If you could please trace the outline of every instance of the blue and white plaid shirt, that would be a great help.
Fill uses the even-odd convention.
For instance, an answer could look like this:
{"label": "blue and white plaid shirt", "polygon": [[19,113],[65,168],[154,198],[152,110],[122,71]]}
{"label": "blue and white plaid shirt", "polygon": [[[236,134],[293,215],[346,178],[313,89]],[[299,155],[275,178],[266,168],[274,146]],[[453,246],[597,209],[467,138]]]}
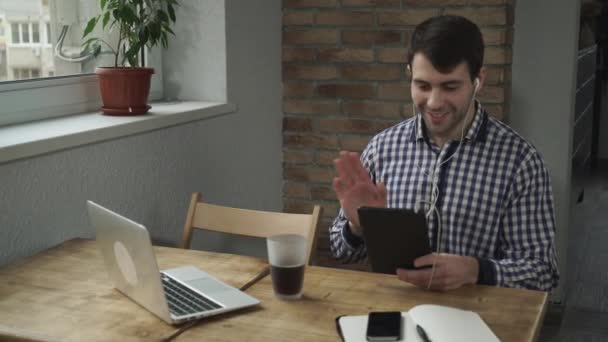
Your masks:
{"label": "blue and white plaid shirt", "polygon": [[[490,117],[477,102],[476,115],[459,148],[459,141],[448,142],[441,148],[429,141],[423,129],[423,122],[420,116],[406,120],[376,135],[362,153],[361,158],[374,182],[383,182],[387,189],[387,207],[417,209],[430,207],[420,201],[432,201],[433,185],[429,177],[434,176],[439,192],[436,207],[441,217],[442,233],[441,252],[475,257],[493,270],[492,282],[500,286],[528,288],[549,291],[556,287],[559,279],[554,242],[555,226],[550,178],[541,157],[534,147],[506,125]],[[331,253],[346,263],[359,261],[367,256],[365,244],[351,233],[344,213],[341,209],[329,230]],[[429,237],[433,250],[437,251],[438,218],[433,214],[428,221]]]}

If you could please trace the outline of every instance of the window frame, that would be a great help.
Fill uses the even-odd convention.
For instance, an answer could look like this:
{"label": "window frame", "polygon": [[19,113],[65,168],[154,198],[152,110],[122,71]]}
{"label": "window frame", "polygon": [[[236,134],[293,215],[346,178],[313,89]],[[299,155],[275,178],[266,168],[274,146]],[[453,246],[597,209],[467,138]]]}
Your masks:
{"label": "window frame", "polygon": [[[74,114],[98,111],[101,106],[101,101],[97,76],[93,73],[78,74],[62,76],[44,77],[37,79],[4,81],[0,83],[0,103],[4,103],[0,108],[0,126],[23,123]],[[155,69],[155,73],[152,78],[149,101],[160,100],[164,97],[162,75],[162,54],[159,46],[153,49],[147,49],[146,65]]]}

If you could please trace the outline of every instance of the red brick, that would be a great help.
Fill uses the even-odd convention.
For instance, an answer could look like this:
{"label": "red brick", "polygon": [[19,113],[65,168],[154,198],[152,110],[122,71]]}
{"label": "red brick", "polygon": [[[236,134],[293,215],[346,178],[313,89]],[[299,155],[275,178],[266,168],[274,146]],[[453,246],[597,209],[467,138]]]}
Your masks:
{"label": "red brick", "polygon": [[504,83],[505,79],[504,74],[504,68],[501,66],[489,66],[487,67],[486,68],[486,76],[485,85],[493,85],[500,84]]}
{"label": "red brick", "polygon": [[440,12],[440,10],[435,8],[430,9],[409,9],[401,11],[382,12],[378,14],[378,21],[379,25],[416,25],[431,17],[438,15]]}
{"label": "red brick", "polygon": [[287,81],[283,83],[283,96],[286,98],[305,98],[312,97],[315,91],[315,87],[313,82],[289,82]]}
{"label": "red brick", "polygon": [[409,6],[453,6],[476,5],[483,5],[487,6],[496,5],[500,5],[505,4],[505,0],[404,0],[404,5]]}
{"label": "red brick", "polygon": [[499,45],[503,45],[509,43],[510,43],[509,38],[509,33],[507,29],[503,28],[483,28],[481,30],[485,46]]}
{"label": "red brick", "polygon": [[317,13],[316,18],[316,24],[321,25],[347,26],[358,25],[370,25],[374,24],[375,19],[373,13],[369,12],[356,12],[340,10],[341,11],[324,11]]}
{"label": "red brick", "polygon": [[307,166],[286,166],[284,169],[284,179],[289,180],[304,181],[318,183],[331,183],[335,175],[334,169],[330,168],[323,168]]}
{"label": "red brick", "polygon": [[318,61],[321,62],[372,62],[374,57],[373,49],[351,48],[320,48],[318,54]]}
{"label": "red brick", "polygon": [[484,55],[484,64],[507,64],[511,63],[511,52],[510,48],[502,47],[486,47]]}
{"label": "red brick", "polygon": [[315,148],[332,149],[338,149],[338,139],[336,136],[320,135],[315,135],[309,134],[307,135],[284,135],[283,138],[284,146],[293,147]]}
{"label": "red brick", "polygon": [[286,182],[283,187],[283,195],[287,197],[293,198],[297,198],[310,199],[311,195],[311,191],[308,185],[303,183],[290,182]]}
{"label": "red brick", "polygon": [[491,116],[500,120],[503,120],[505,117],[504,109],[503,105],[493,104],[483,104],[483,106],[489,114]]}
{"label": "red brick", "polygon": [[336,201],[334,202],[328,203],[326,202],[321,205],[323,209],[323,217],[330,218],[333,220],[337,215],[340,207],[338,202]]}
{"label": "red brick", "polygon": [[399,120],[387,120],[377,121],[376,123],[377,131],[378,133],[390,127],[394,126],[402,121],[402,119],[397,119]]}
{"label": "red brick", "polygon": [[506,8],[502,7],[491,7],[485,8],[449,8],[445,10],[445,14],[452,15],[458,15],[463,16],[474,22],[480,26],[487,25],[503,25],[507,24],[507,12]]}
{"label": "red brick", "polygon": [[361,153],[366,146],[369,142],[373,135],[367,136],[345,136],[340,138],[340,149],[343,150],[357,152]]}
{"label": "red brick", "polygon": [[506,66],[504,66],[504,82],[507,83],[511,83],[512,79],[511,78],[512,74],[512,70],[510,67]]}
{"label": "red brick", "polygon": [[315,57],[315,49],[309,48],[304,48],[284,47],[282,50],[282,60],[285,62],[312,62]]}
{"label": "red brick", "polygon": [[408,104],[403,104],[401,107],[401,118],[404,119],[410,118],[414,115],[413,108],[411,103],[406,103]]}
{"label": "red brick", "polygon": [[319,96],[335,98],[372,98],[374,95],[374,88],[372,85],[362,84],[324,84],[317,87],[317,92]]}
{"label": "red brick", "polygon": [[359,116],[375,118],[384,117],[388,117],[395,118],[400,116],[400,104],[393,102],[367,101],[354,101],[350,102],[344,102],[342,105],[342,113],[349,116]]}
{"label": "red brick", "polygon": [[306,80],[330,80],[338,78],[338,73],[336,67],[332,66],[306,65],[301,65],[285,64],[283,67],[283,78],[287,80],[299,79]]}
{"label": "red brick", "polygon": [[338,0],[283,0],[283,8],[305,8],[326,7],[336,7],[338,4]]}
{"label": "red brick", "polygon": [[339,34],[338,30],[334,29],[324,29],[315,28],[311,29],[307,29],[295,30],[287,31],[283,33],[283,44],[291,45],[318,44],[336,44],[338,41]]}
{"label": "red brick", "polygon": [[[379,62],[388,63],[395,63],[406,64],[407,60],[407,48],[383,48],[378,50],[378,56],[377,58]],[[406,69],[402,69],[403,72]]]}
{"label": "red brick", "polygon": [[372,65],[368,64],[366,65],[354,65],[341,67],[340,72],[341,78],[347,80],[373,80],[388,81],[401,79],[402,70],[399,66],[391,65]]}
{"label": "red brick", "polygon": [[282,212],[291,213],[308,214],[312,213],[313,207],[314,206],[312,202],[305,200],[292,199],[284,198],[283,201],[284,207]]}
{"label": "red brick", "polygon": [[310,189],[311,198],[313,201],[317,200],[331,200],[335,201],[337,198],[335,193],[332,187],[330,186],[315,186]]}
{"label": "red brick", "polygon": [[347,7],[400,7],[401,3],[401,0],[342,0],[342,6]]}
{"label": "red brick", "polygon": [[314,23],[314,12],[296,11],[293,12],[284,12],[283,14],[282,21],[284,26],[295,25],[310,25]]}
{"label": "red brick", "polygon": [[505,92],[503,87],[493,86],[484,86],[480,91],[477,96],[479,100],[483,103],[504,103],[504,98]]}
{"label": "red brick", "polygon": [[283,162],[287,164],[307,164],[312,163],[314,159],[314,155],[312,151],[292,150],[283,151]]}
{"label": "red brick", "polygon": [[344,44],[363,45],[369,46],[372,45],[381,45],[402,43],[402,31],[396,30],[344,30],[342,33],[342,41]]}
{"label": "red brick", "polygon": [[373,134],[378,132],[378,127],[377,122],[372,120],[352,119],[320,119],[319,126],[319,130],[322,132],[345,133],[358,134]]}
{"label": "red brick", "polygon": [[326,166],[332,166],[333,168],[333,161],[339,157],[339,151],[318,151],[315,158],[315,162],[317,165]]}
{"label": "red brick", "polygon": [[285,100],[283,103],[283,112],[291,114],[340,114],[340,107],[338,102],[334,101],[305,100]]}
{"label": "red brick", "polygon": [[312,132],[312,120],[309,118],[283,117],[283,132],[289,131],[302,132]]}
{"label": "red brick", "polygon": [[396,100],[400,100],[411,101],[410,84],[406,82],[402,82],[398,83],[386,83],[378,85],[378,98],[381,99]]}

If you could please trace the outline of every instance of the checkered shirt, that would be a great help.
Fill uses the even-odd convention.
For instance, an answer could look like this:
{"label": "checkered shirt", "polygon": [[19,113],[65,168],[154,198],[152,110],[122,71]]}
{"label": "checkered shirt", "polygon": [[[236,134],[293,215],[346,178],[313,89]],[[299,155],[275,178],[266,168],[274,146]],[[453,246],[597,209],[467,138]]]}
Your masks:
{"label": "checkered shirt", "polygon": [[[374,182],[383,182],[387,189],[387,206],[392,208],[429,209],[429,205],[420,202],[432,200],[432,176],[440,190],[435,204],[441,218],[442,231],[441,252],[482,258],[494,268],[496,285],[549,291],[556,287],[559,279],[554,242],[555,225],[550,177],[539,154],[534,147],[505,124],[489,116],[478,102],[476,115],[459,148],[459,140],[448,142],[441,148],[429,141],[423,128],[424,123],[420,116],[406,120],[376,135],[362,152],[361,159]],[[344,213],[341,209],[329,230],[331,253],[345,263],[361,261],[367,256],[365,244],[351,233]],[[438,216],[434,214],[428,218],[429,236],[433,250],[437,251]]]}

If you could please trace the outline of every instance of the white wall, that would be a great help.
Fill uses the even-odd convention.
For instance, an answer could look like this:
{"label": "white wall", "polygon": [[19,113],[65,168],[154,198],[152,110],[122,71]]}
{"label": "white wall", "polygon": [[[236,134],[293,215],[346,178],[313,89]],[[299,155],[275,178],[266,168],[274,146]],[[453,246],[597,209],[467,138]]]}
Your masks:
{"label": "white wall", "polygon": [[580,5],[579,0],[542,0],[528,1],[516,1],[515,14],[512,70],[512,87],[511,110],[509,116],[509,124],[535,145],[543,156],[552,178],[555,203],[555,212],[557,224],[556,242],[561,276],[560,287],[553,294],[553,300],[558,301],[563,300],[563,288],[568,276],[566,268],[568,234],[571,203],[570,195],[572,129],[576,73],[576,58],[578,39],[578,29]]}
{"label": "white wall", "polygon": [[[280,210],[282,177],[281,164],[281,94],[280,65],[281,5],[279,0],[230,1],[226,3],[227,73],[226,85],[229,100],[239,106],[236,113],[147,133],[11,162],[0,164],[0,265],[30,255],[74,237],[94,237],[85,214],[85,199],[94,200],[148,226],[154,241],[175,246],[180,239],[191,191],[202,191],[206,199],[216,203],[256,209]],[[202,99],[205,94],[198,86],[205,74],[198,62],[206,58],[207,49],[190,49],[196,42],[197,32],[192,32],[192,40],[172,42],[164,60],[167,80],[173,80],[178,73],[187,87],[181,90],[192,99]],[[263,242],[259,241],[252,247],[247,240],[236,240],[215,236],[202,242],[196,237],[195,246],[234,249],[255,254],[263,253]],[[199,26],[205,3],[187,4],[177,11],[180,25],[176,34]],[[184,16],[183,10],[199,10]]]}

